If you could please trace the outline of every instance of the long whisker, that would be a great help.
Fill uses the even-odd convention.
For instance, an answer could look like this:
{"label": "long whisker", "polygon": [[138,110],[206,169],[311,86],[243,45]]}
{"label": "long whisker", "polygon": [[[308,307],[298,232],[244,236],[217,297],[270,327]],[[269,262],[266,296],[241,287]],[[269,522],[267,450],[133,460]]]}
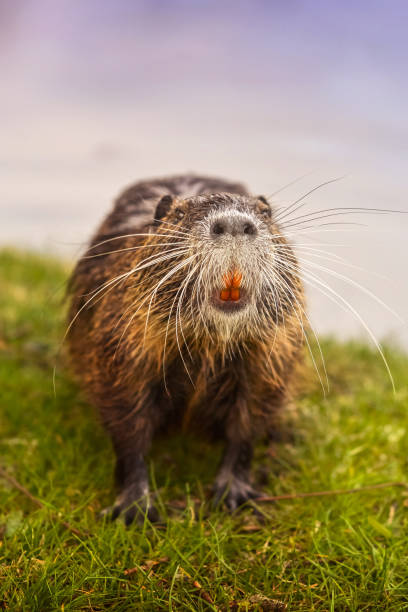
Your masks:
{"label": "long whisker", "polygon": [[[283,309],[282,305],[282,301],[273,282],[270,282],[266,276],[267,283],[272,293],[272,295],[274,302],[275,310],[278,317],[278,310],[280,310],[280,314],[282,319],[283,324],[285,324],[285,318]],[[278,325],[279,324],[275,323],[275,333],[270,352],[270,355],[273,351],[277,336],[278,329]],[[260,262],[261,269],[265,266],[265,262]],[[272,271],[271,275],[273,280],[275,280],[275,276]],[[279,303],[279,307],[278,309],[277,296]]]}
{"label": "long whisker", "polygon": [[190,258],[188,258],[178,264],[167,273],[156,285],[151,292],[150,292],[132,315],[126,325],[119,339],[118,344],[115,351],[115,356],[126,332],[145,301],[151,296],[148,312],[145,321],[145,330],[143,340],[143,344],[145,343],[146,331],[149,318],[151,305],[153,298],[157,293],[160,286],[174,274],[185,265],[187,264]]}
{"label": "long whisker", "polygon": [[[151,290],[146,293],[144,297],[143,294],[129,305],[122,314],[116,323],[114,329],[119,325],[128,312],[130,310],[139,302],[139,306],[134,314],[136,315],[139,311],[143,305],[150,297],[156,286],[156,284]],[[188,252],[188,249],[186,249],[181,251],[177,251],[171,258],[169,257],[168,259],[175,258]],[[161,270],[149,277],[149,282],[153,278],[158,276],[162,279],[162,272]],[[138,286],[147,280],[148,279],[144,279],[144,281],[139,281]],[[142,301],[140,302],[141,297]],[[115,355],[117,351],[116,349]]]}
{"label": "long whisker", "polygon": [[[193,288],[192,295],[192,299],[190,305],[190,309],[192,320],[194,320],[194,314],[192,309],[194,298],[196,301],[201,321],[208,336],[213,343],[214,341],[213,337],[209,329],[202,310],[202,303],[200,300],[200,296],[205,292],[205,287],[203,287],[204,279],[204,273],[207,268],[207,265],[210,259],[210,252],[202,259],[202,265],[200,271]],[[196,328],[197,328],[198,323],[197,321]]]}
{"label": "long whisker", "polygon": [[[274,284],[269,282],[269,279],[267,279],[268,284],[271,291],[274,304],[275,308],[276,315],[278,316],[278,310],[280,309],[282,320],[284,320],[284,317],[282,305],[280,297]],[[274,337],[272,343],[271,349],[269,355],[273,352],[275,345],[277,337],[278,331],[278,325],[276,321],[274,327],[275,328]],[[274,277],[273,273],[271,277]],[[278,305],[278,300],[279,302],[279,308]]]}
{"label": "long whisker", "polygon": [[158,290],[173,274],[193,260],[198,254],[194,254],[189,257],[183,260],[167,273],[159,282],[156,286],[152,293],[149,305],[145,323],[145,327],[143,341],[144,345],[145,341],[147,331],[147,327],[151,309],[153,299],[155,299]]}
{"label": "long whisker", "polygon": [[[133,233],[116,236],[106,239],[95,244],[90,246],[88,250],[92,250],[102,245],[112,241],[119,240],[127,238],[136,237],[148,237],[152,238],[159,237],[164,237],[168,239],[170,237],[168,233],[144,232],[142,233]],[[175,230],[167,229],[167,232],[172,232],[176,233]]]}
{"label": "long whisker", "polygon": [[407,211],[365,207],[330,207],[332,208],[320,209],[291,218],[286,222],[280,224],[286,227],[291,221],[297,221],[320,215],[324,218],[327,216],[354,214],[408,214]]}
{"label": "long whisker", "polygon": [[389,365],[382,348],[371,329],[365,322],[361,316],[349,303],[349,302],[336,292],[330,287],[321,281],[316,277],[313,278],[314,282],[316,282],[320,285],[326,288],[330,293],[334,295],[339,299],[346,305],[362,324],[372,340],[378,351],[383,361],[389,377],[394,393],[396,392],[394,380]]}
{"label": "long whisker", "polygon": [[402,323],[405,323],[404,319],[395,311],[376,295],[370,290],[359,283],[348,277],[336,271],[330,269],[315,262],[311,262],[303,259],[302,261],[302,265],[306,264],[323,271],[339,279],[344,281],[353,286],[354,286],[370,297],[387,310],[394,316]]}
{"label": "long whisker", "polygon": [[[189,273],[181,286],[183,287],[177,304],[176,313],[175,323],[176,339],[179,351],[180,356],[189,378],[194,388],[195,384],[186,365],[185,360],[182,353],[178,336],[178,322],[179,320],[180,331],[186,348],[191,360],[193,361],[193,358],[184,335],[180,314],[180,305],[187,286],[190,279],[191,279],[192,275],[200,264],[197,264]],[[176,299],[178,294],[177,292],[175,299]]]}
{"label": "long whisker", "polygon": [[[336,254],[325,251],[319,249],[307,248],[300,248],[300,250],[296,244],[295,246],[295,250],[305,251],[307,256],[325,260],[332,263],[345,266],[349,268],[369,274],[389,283],[390,279],[384,275],[356,265],[350,262],[343,257]],[[291,247],[284,245],[279,245],[278,250],[280,251],[284,249],[293,250]],[[302,264],[304,262],[302,254]]]}
{"label": "long whisker", "polygon": [[[326,380],[327,392],[329,392],[330,386],[323,352],[316,332],[304,308],[297,298],[295,294],[286,281],[283,276],[279,276],[279,280],[282,289],[282,282],[294,300],[306,319],[311,329],[317,344],[321,359]],[[325,397],[326,394],[324,385],[310,343],[302,321],[295,309],[294,312],[300,324],[304,338],[307,344],[310,355],[318,376]],[[297,266],[292,266],[296,273],[298,273]],[[277,269],[285,269],[282,267],[280,268],[278,259]],[[280,260],[280,263],[286,264],[285,260]],[[285,288],[284,290],[286,294]]]}
{"label": "long whisker", "polygon": [[297,183],[307,177],[313,174],[315,172],[313,171],[302,175],[296,178],[288,183],[284,185],[274,192],[270,194],[268,194],[267,199],[271,198]]}
{"label": "long whisker", "polygon": [[[176,224],[166,221],[165,221],[161,219],[159,222],[160,225],[163,224],[175,227],[176,229],[177,227],[177,233],[185,234],[187,236],[191,235],[190,234],[188,231],[180,229],[180,226]],[[172,231],[176,232],[176,230],[169,230],[167,231]],[[168,229],[169,228],[164,228],[164,230]]]}
{"label": "long whisker", "polygon": [[339,263],[347,261],[343,257],[335,253],[321,249],[319,249],[311,245],[307,244],[301,245],[294,243],[294,245],[288,244],[287,245],[283,244],[274,245],[277,251],[282,252],[288,251],[289,253],[293,251],[298,251],[305,252],[307,255],[331,258],[337,260]]}
{"label": "long whisker", "polygon": [[[167,249],[162,253],[149,255],[149,256],[145,258],[134,267],[124,273],[115,278],[123,277],[126,278],[135,272],[160,262],[166,260],[167,256],[169,256],[186,250],[186,247],[177,247],[173,249]],[[110,282],[106,281],[94,290],[84,294],[82,294],[78,297],[85,297],[92,294],[100,288]],[[148,264],[145,262],[149,262]]]}
{"label": "long whisker", "polygon": [[179,240],[181,241],[166,242],[160,243],[155,243],[130,247],[123,248],[87,256],[83,256],[81,259],[85,260],[86,259],[91,259],[117,253],[129,251],[134,251],[138,249],[155,248],[165,246],[177,246],[181,245],[186,244],[187,240]]}
{"label": "long whisker", "polygon": [[[61,344],[64,342],[72,326],[80,314],[95,298],[98,295],[105,289],[109,288],[107,292],[109,292],[121,281],[129,277],[137,271],[148,267],[165,260],[171,256],[167,254],[166,255],[152,259],[153,256],[148,257],[135,267],[104,283],[92,293],[91,297],[82,305],[70,322],[64,334]],[[147,263],[142,263],[148,260],[151,260]]]}
{"label": "long whisker", "polygon": [[[304,200],[307,197],[318,190],[328,185],[342,180],[346,176],[340,176],[342,177],[337,177],[321,183],[310,190],[288,206],[286,208],[283,213],[277,216],[276,221],[278,221],[284,218],[288,215],[290,211],[294,212],[303,206],[303,204],[301,204]],[[300,207],[295,205],[300,204]]]}
{"label": "long whisker", "polygon": [[[304,236],[308,237],[310,234],[317,233],[319,234],[324,233],[331,233],[335,232],[337,235],[339,232],[344,233],[361,233],[361,231],[366,231],[367,225],[355,223],[350,224],[353,225],[358,225],[366,229],[361,230],[361,229],[358,230],[346,228],[335,229],[316,229],[316,226],[304,227],[294,232],[285,232],[285,238],[300,236]],[[337,224],[331,223],[329,224],[324,224],[317,226],[317,228],[324,227],[327,225],[347,225],[341,223]],[[377,232],[381,230],[376,230]]]}
{"label": "long whisker", "polygon": [[[319,279],[313,272],[301,270],[301,274],[305,281],[318,290],[332,301],[338,305],[343,304],[357,319],[363,326],[377,349],[382,359],[391,382],[394,393],[395,393],[395,383],[387,360],[380,344],[371,329],[363,319],[358,311],[344,298],[331,287]],[[285,263],[286,267],[290,268],[290,264]],[[341,304],[336,301],[340,300]]]}
{"label": "long whisker", "polygon": [[338,221],[340,222],[328,222],[319,224],[309,225],[305,227],[300,226],[300,232],[296,232],[288,233],[285,230],[285,236],[296,235],[310,228],[314,229],[322,227],[331,226],[349,226],[368,227],[366,223],[356,222]]}
{"label": "long whisker", "polygon": [[378,209],[366,210],[351,210],[351,209],[346,212],[335,212],[323,214],[317,214],[320,212],[313,213],[309,213],[309,215],[303,215],[304,219],[298,218],[290,219],[286,222],[279,224],[284,228],[290,228],[320,220],[325,219],[336,216],[340,216],[356,214],[363,214],[384,215],[396,213],[402,213],[402,211],[386,211]]}
{"label": "long whisker", "polygon": [[[171,316],[174,306],[176,300],[179,292],[184,283],[182,283],[175,296],[172,303],[169,313],[166,327],[164,344],[163,353],[163,365],[162,363],[164,384],[167,391],[166,377],[165,370],[165,362],[167,342]],[[178,345],[178,349],[185,368],[188,375],[194,387],[194,383],[192,380],[188,369],[185,363],[181,352],[177,334],[177,319],[176,322],[176,340]],[[186,282],[186,280],[183,281]]]}

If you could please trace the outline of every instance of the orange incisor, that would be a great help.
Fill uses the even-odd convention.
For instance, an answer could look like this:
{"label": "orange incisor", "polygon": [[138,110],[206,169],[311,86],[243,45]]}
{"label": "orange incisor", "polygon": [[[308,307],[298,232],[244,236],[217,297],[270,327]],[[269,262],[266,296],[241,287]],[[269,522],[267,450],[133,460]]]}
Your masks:
{"label": "orange incisor", "polygon": [[238,301],[240,298],[240,289],[242,278],[242,274],[237,271],[233,271],[223,276],[224,285],[224,289],[221,290],[220,295],[220,299],[224,301]]}

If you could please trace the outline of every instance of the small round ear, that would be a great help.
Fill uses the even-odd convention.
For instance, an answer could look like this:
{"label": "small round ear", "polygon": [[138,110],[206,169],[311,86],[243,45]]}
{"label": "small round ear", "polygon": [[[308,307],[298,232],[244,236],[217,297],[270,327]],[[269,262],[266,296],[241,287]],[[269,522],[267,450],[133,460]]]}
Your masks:
{"label": "small round ear", "polygon": [[271,207],[266,197],[261,195],[262,196],[258,196],[258,201],[264,203],[262,204],[266,205],[265,207],[259,206],[261,215],[266,218],[270,218],[272,216],[272,212]]}
{"label": "small round ear", "polygon": [[154,220],[155,224],[159,224],[160,220],[167,214],[173,202],[173,197],[170,195],[164,195],[158,203],[155,211]]}

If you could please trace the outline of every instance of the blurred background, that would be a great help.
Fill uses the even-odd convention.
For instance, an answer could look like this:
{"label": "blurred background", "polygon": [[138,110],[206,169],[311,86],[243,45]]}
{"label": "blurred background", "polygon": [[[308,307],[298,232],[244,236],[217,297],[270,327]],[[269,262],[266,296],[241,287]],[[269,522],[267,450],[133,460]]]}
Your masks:
{"label": "blurred background", "polygon": [[[287,206],[324,181],[345,177],[308,195],[297,215],[334,207],[368,207],[406,211],[408,135],[407,27],[408,3],[404,0],[263,1],[101,0],[28,0],[0,1],[1,126],[0,179],[0,243],[48,251],[73,261],[119,192],[136,179],[189,171],[212,174],[244,182],[254,194],[272,195],[277,206]],[[311,220],[308,224],[289,226],[306,274],[316,274],[333,289],[309,289],[311,320],[319,332],[332,332],[341,337],[367,335],[363,320],[377,336],[408,345],[407,327],[372,297],[371,292],[405,318],[407,307],[408,219],[402,214],[354,215]],[[277,191],[296,179],[300,179],[283,191]]]}

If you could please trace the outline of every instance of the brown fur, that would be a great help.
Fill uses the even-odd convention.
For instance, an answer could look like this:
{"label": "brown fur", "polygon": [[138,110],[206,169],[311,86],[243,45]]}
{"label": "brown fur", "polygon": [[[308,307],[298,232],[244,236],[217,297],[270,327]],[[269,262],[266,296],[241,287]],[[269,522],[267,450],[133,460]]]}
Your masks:
{"label": "brown fur", "polygon": [[[220,201],[234,202],[234,197],[250,197],[242,186],[212,179],[188,176],[136,184],[122,195],[95,235],[86,254],[78,263],[72,275],[69,341],[72,365],[93,404],[99,409],[103,423],[111,435],[118,460],[117,477],[121,492],[113,512],[114,517],[124,511],[127,523],[135,517],[134,502],[152,518],[157,518],[148,497],[143,458],[148,451],[153,435],[170,422],[214,434],[227,440],[227,450],[215,486],[217,499],[224,497],[232,509],[255,494],[248,481],[252,441],[276,426],[277,410],[287,401],[297,366],[301,360],[302,351],[303,293],[301,284],[294,270],[297,264],[292,250],[283,251],[294,269],[285,271],[285,281],[297,297],[297,303],[283,295],[280,310],[268,305],[270,312],[266,324],[230,343],[217,339],[217,329],[197,325],[197,318],[188,316],[189,298],[185,299],[183,328],[178,340],[171,316],[164,353],[164,340],[171,304],[186,273],[183,269],[163,284],[149,307],[150,295],[140,307],[142,300],[178,259],[155,264],[109,286],[104,286],[109,280],[137,266],[144,258],[158,256],[164,251],[160,243],[176,243],[180,236],[171,230],[186,231],[206,214],[208,204],[203,194],[220,193]],[[167,225],[153,220],[154,209],[165,194],[171,194],[171,206],[162,219]],[[289,246],[272,219],[266,221],[278,244]],[[190,182],[191,191],[199,185],[200,197],[185,198],[179,185]],[[265,205],[262,199],[253,204],[255,212],[261,214]],[[135,230],[128,232],[127,220],[136,216]],[[134,232],[149,234],[144,236],[125,236]]]}

